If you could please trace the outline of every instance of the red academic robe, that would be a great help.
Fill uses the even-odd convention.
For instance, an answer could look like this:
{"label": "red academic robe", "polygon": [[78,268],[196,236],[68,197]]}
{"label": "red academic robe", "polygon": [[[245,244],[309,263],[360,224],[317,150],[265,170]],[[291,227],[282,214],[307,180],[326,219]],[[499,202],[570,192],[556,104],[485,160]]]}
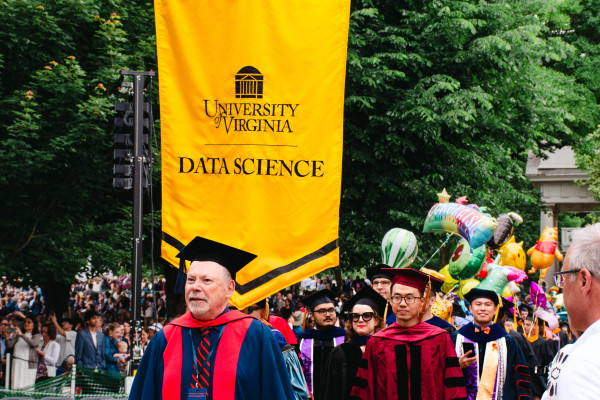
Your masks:
{"label": "red academic robe", "polygon": [[351,398],[364,399],[448,400],[453,399],[466,399],[467,395],[464,379],[453,344],[446,330],[421,322],[411,328],[404,328],[394,323],[371,337],[367,344],[351,394]]}
{"label": "red academic robe", "polygon": [[293,331],[290,327],[288,323],[284,318],[273,315],[269,315],[268,322],[276,329],[281,332],[288,344],[293,345],[297,345],[297,339]]}

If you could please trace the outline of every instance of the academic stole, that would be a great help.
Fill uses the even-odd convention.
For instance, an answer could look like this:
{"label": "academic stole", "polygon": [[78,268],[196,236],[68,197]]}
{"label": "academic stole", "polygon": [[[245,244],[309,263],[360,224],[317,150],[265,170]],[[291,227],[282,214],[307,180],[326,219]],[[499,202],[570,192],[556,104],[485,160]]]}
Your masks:
{"label": "academic stole", "polygon": [[[462,335],[458,335],[455,348],[458,358],[463,354],[462,342],[475,343],[475,354],[477,361],[473,364],[465,369],[465,377],[467,384],[468,400],[478,400],[487,399],[491,400],[499,398],[498,394],[503,392],[507,359],[506,339],[502,338],[486,343],[486,350],[483,369],[481,376],[479,374],[479,348],[476,342],[473,342]],[[492,389],[481,389],[485,386]]]}

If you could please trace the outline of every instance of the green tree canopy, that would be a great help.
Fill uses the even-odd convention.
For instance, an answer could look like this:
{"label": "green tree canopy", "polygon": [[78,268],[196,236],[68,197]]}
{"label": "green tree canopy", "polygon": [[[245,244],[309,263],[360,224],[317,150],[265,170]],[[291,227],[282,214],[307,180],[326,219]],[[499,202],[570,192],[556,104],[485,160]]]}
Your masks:
{"label": "green tree canopy", "polygon": [[145,69],[154,67],[154,52],[153,13],[149,4],[120,1],[102,2],[90,0],[75,2],[64,0],[33,2],[21,0],[1,0],[0,5],[0,22],[4,28],[0,31],[0,100],[0,192],[2,196],[2,231],[0,235],[0,275],[30,283],[47,285],[72,282],[75,275],[89,264],[96,272],[130,263],[131,216],[129,194],[118,194],[112,188],[113,103],[126,97],[117,87],[121,69]]}
{"label": "green tree canopy", "polygon": [[357,3],[352,14],[346,92],[344,165],[341,228],[343,267],[361,267],[379,258],[378,243],[388,229],[397,226],[416,232],[421,246],[419,262],[423,263],[445,238],[439,235],[420,234],[427,211],[437,200],[436,193],[446,187],[454,198],[464,195],[472,202],[489,208],[493,214],[509,211],[521,212],[526,222],[514,232],[518,239],[530,244],[538,238],[539,198],[524,173],[528,150],[539,151],[573,143],[592,129],[597,120],[598,110],[593,93],[575,78],[552,66],[578,56],[578,50],[552,31],[548,26],[561,24],[563,30],[569,29],[568,11],[560,1],[382,1]]}

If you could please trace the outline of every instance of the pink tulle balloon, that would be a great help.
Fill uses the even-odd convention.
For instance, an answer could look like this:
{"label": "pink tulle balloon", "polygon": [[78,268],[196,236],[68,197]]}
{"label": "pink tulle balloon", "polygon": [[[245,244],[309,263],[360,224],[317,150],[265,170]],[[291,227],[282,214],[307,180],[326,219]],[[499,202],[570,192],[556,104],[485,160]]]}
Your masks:
{"label": "pink tulle balloon", "polygon": [[535,305],[544,309],[544,310],[547,308],[546,303],[547,303],[547,299],[545,293],[541,287],[535,282],[532,282],[530,288],[530,292],[529,292],[531,300],[533,301]]}

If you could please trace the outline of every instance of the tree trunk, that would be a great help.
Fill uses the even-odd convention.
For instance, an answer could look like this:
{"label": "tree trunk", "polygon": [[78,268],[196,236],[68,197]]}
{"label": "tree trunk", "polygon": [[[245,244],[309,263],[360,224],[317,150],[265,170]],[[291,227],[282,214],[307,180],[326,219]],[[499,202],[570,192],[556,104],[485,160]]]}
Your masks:
{"label": "tree trunk", "polygon": [[335,294],[339,295],[343,289],[343,282],[342,278],[341,267],[339,266],[335,268],[333,268],[333,269],[335,280],[337,284],[337,290]]}
{"label": "tree trunk", "polygon": [[47,312],[54,312],[58,319],[62,318],[63,314],[68,311],[68,303],[70,296],[70,284],[63,282],[51,282],[46,281],[41,287]]}

